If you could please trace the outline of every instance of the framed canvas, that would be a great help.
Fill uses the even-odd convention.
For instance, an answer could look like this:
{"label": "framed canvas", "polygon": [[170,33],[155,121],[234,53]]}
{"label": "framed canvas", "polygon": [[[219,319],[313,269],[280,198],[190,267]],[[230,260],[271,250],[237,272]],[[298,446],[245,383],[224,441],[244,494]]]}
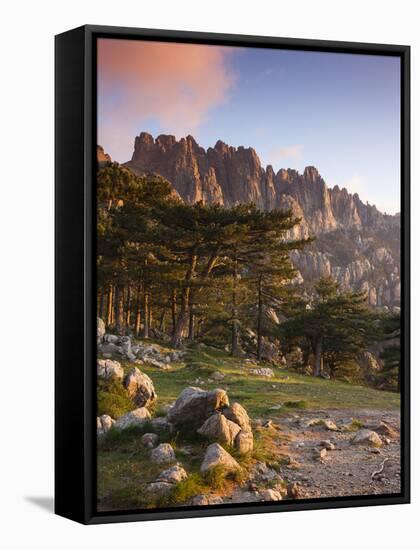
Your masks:
{"label": "framed canvas", "polygon": [[408,46],[368,44],[109,27],[85,26],[56,36],[56,471],[56,513],[85,524],[408,503],[410,482],[409,453],[409,169],[410,50]]}

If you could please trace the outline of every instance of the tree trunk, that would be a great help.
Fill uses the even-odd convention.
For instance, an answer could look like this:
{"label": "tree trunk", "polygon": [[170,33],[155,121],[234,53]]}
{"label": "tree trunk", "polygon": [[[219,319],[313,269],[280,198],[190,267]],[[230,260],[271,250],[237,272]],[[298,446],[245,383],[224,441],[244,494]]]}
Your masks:
{"label": "tree trunk", "polygon": [[159,329],[162,333],[164,331],[165,325],[166,307],[163,307],[159,323]]}
{"label": "tree trunk", "polygon": [[171,302],[171,306],[172,326],[172,335],[173,337],[175,333],[176,321],[177,306],[176,297],[176,288],[172,290]]}
{"label": "tree trunk", "polygon": [[102,320],[103,318],[104,310],[105,294],[103,288],[101,288],[100,291],[98,303],[98,315]]}
{"label": "tree trunk", "polygon": [[106,327],[107,327],[111,326],[112,322],[113,301],[113,289],[112,285],[110,285],[108,290],[107,305],[106,323]]}
{"label": "tree trunk", "polygon": [[261,361],[262,357],[263,344],[262,337],[263,312],[262,286],[262,275],[260,275],[258,279],[258,303],[257,326],[257,360]]}
{"label": "tree trunk", "polygon": [[193,292],[191,289],[189,297],[189,315],[188,336],[188,340],[193,341],[194,341],[195,323],[195,317],[193,303]]}
{"label": "tree trunk", "polygon": [[120,335],[124,334],[124,288],[120,281],[117,282],[115,289],[114,317],[115,323],[116,333]]}
{"label": "tree trunk", "polygon": [[143,297],[143,338],[148,340],[149,336],[149,323],[150,319],[149,308],[149,296],[148,292],[146,288],[144,288]]}
{"label": "tree trunk", "polygon": [[136,309],[135,328],[135,332],[136,336],[139,336],[141,327],[141,285],[137,285],[137,294]]}
{"label": "tree trunk", "polygon": [[322,337],[321,338],[320,336],[316,342],[315,355],[315,359],[314,376],[318,376],[322,373],[323,367],[323,344]]}
{"label": "tree trunk", "polygon": [[130,327],[131,319],[131,289],[130,285],[128,285],[127,292],[126,304],[125,321],[125,325],[128,329]]}
{"label": "tree trunk", "polygon": [[181,302],[180,311],[173,336],[172,341],[172,347],[179,347],[181,343],[183,334],[185,329],[188,315],[188,310],[189,298],[191,290],[191,284],[195,276],[197,261],[196,249],[194,248],[190,251],[189,267],[185,277],[184,286],[181,296]]}
{"label": "tree trunk", "polygon": [[234,261],[233,279],[232,296],[232,323],[231,346],[231,355],[236,357],[239,353],[239,322],[238,318],[237,295],[237,285],[238,277],[237,260],[235,256]]}

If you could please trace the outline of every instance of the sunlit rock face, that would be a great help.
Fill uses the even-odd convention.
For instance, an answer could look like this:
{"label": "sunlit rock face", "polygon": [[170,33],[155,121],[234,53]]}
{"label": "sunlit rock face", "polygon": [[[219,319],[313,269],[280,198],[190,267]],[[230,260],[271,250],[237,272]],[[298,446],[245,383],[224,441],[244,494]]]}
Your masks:
{"label": "sunlit rock face", "polygon": [[[371,305],[383,307],[398,307],[400,303],[400,216],[383,214],[373,205],[363,202],[358,196],[336,186],[330,188],[315,167],[307,166],[302,174],[292,169],[281,169],[276,172],[270,164],[264,169],[255,150],[250,147],[233,147],[219,140],[214,146],[204,150],[191,135],[179,140],[170,135],[161,135],[155,138],[143,131],[135,140],[132,159],[124,164],[138,175],[152,173],[160,175],[168,180],[183,200],[190,203],[201,201],[205,204],[217,204],[228,206],[240,203],[254,203],[263,210],[279,209],[290,210],[301,222],[288,232],[287,238],[299,239],[315,236],[316,240],[302,251],[293,253],[293,260],[299,271],[297,280],[303,280],[308,286],[319,277],[331,275],[345,288],[365,290]],[[101,160],[108,157],[100,147]]]}

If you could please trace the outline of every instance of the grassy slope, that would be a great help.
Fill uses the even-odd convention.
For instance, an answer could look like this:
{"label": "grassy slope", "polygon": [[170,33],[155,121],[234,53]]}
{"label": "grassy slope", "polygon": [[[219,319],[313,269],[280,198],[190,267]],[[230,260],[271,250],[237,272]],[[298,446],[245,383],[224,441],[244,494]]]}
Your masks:
{"label": "grassy slope", "polygon": [[[159,409],[166,404],[173,402],[184,388],[190,385],[198,385],[204,389],[226,388],[231,402],[238,401],[247,409],[252,419],[260,417],[277,417],[292,410],[294,404],[312,409],[344,408],[355,409],[390,409],[399,407],[399,394],[374,390],[369,388],[304,376],[282,369],[274,369],[276,377],[268,379],[247,374],[243,360],[230,358],[226,353],[207,347],[199,350],[190,350],[184,360],[186,365],[174,365],[171,371],[163,371],[147,365],[141,367],[153,380],[158,396],[158,408],[154,414],[161,414]],[[221,483],[202,480],[198,472],[207,443],[192,433],[190,442],[176,434],[161,434],[160,441],[171,442],[178,458],[190,474],[188,480],[178,486],[176,492],[163,502],[151,503],[145,491],[145,484],[154,480],[163,467],[151,463],[148,450],[140,444],[140,434],[151,430],[149,425],[142,428],[130,429],[120,433],[111,431],[99,445],[98,454],[98,504],[100,510],[140,508],[183,503],[196,494],[209,493],[222,494],[228,490],[229,480],[225,480]],[[257,427],[254,431],[255,449],[252,457],[243,458],[236,456],[244,465],[243,460],[263,460],[274,464],[282,460],[281,449],[278,445],[282,434],[273,439],[267,438]],[[208,378],[216,370],[225,373],[225,378],[218,382],[212,381]],[[271,407],[288,402],[281,410],[272,410]],[[133,365],[125,362],[124,367],[127,371]],[[197,379],[204,381],[204,385],[197,384]]]}
{"label": "grassy slope", "polygon": [[[238,401],[247,409],[251,417],[270,414],[270,408],[286,402],[297,401],[304,401],[307,408],[316,409],[339,408],[391,409],[399,407],[399,395],[395,393],[380,391],[362,386],[356,386],[343,382],[332,381],[301,375],[282,369],[274,369],[276,377],[269,379],[247,374],[243,360],[229,357],[226,353],[207,347],[203,350],[190,350],[184,361],[188,364],[198,365],[194,368],[183,368],[175,367],[169,371],[162,371],[153,367],[141,367],[153,380],[159,399],[159,405],[163,405],[176,399],[180,392],[188,385],[198,385],[194,382],[199,378],[205,382],[203,389],[212,389],[218,387],[226,388],[231,401]],[[214,382],[208,379],[212,369],[218,370],[226,375],[222,381]]]}

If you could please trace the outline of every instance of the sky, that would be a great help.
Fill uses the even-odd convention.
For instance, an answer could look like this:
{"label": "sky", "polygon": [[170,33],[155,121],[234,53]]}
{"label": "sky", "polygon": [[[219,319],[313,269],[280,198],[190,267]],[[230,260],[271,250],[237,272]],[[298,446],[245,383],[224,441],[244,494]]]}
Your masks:
{"label": "sky", "polygon": [[131,159],[135,136],[145,131],[156,137],[160,134],[170,134],[180,138],[191,134],[204,149],[213,146],[219,139],[233,146],[254,147],[264,166],[271,164],[276,172],[281,168],[295,168],[301,173],[307,165],[315,165],[329,187],[337,185],[359,195],[362,200],[376,205],[379,210],[394,214],[400,210],[400,62],[398,57],[313,52],[108,39],[98,39],[98,142],[115,161],[124,162]]}

